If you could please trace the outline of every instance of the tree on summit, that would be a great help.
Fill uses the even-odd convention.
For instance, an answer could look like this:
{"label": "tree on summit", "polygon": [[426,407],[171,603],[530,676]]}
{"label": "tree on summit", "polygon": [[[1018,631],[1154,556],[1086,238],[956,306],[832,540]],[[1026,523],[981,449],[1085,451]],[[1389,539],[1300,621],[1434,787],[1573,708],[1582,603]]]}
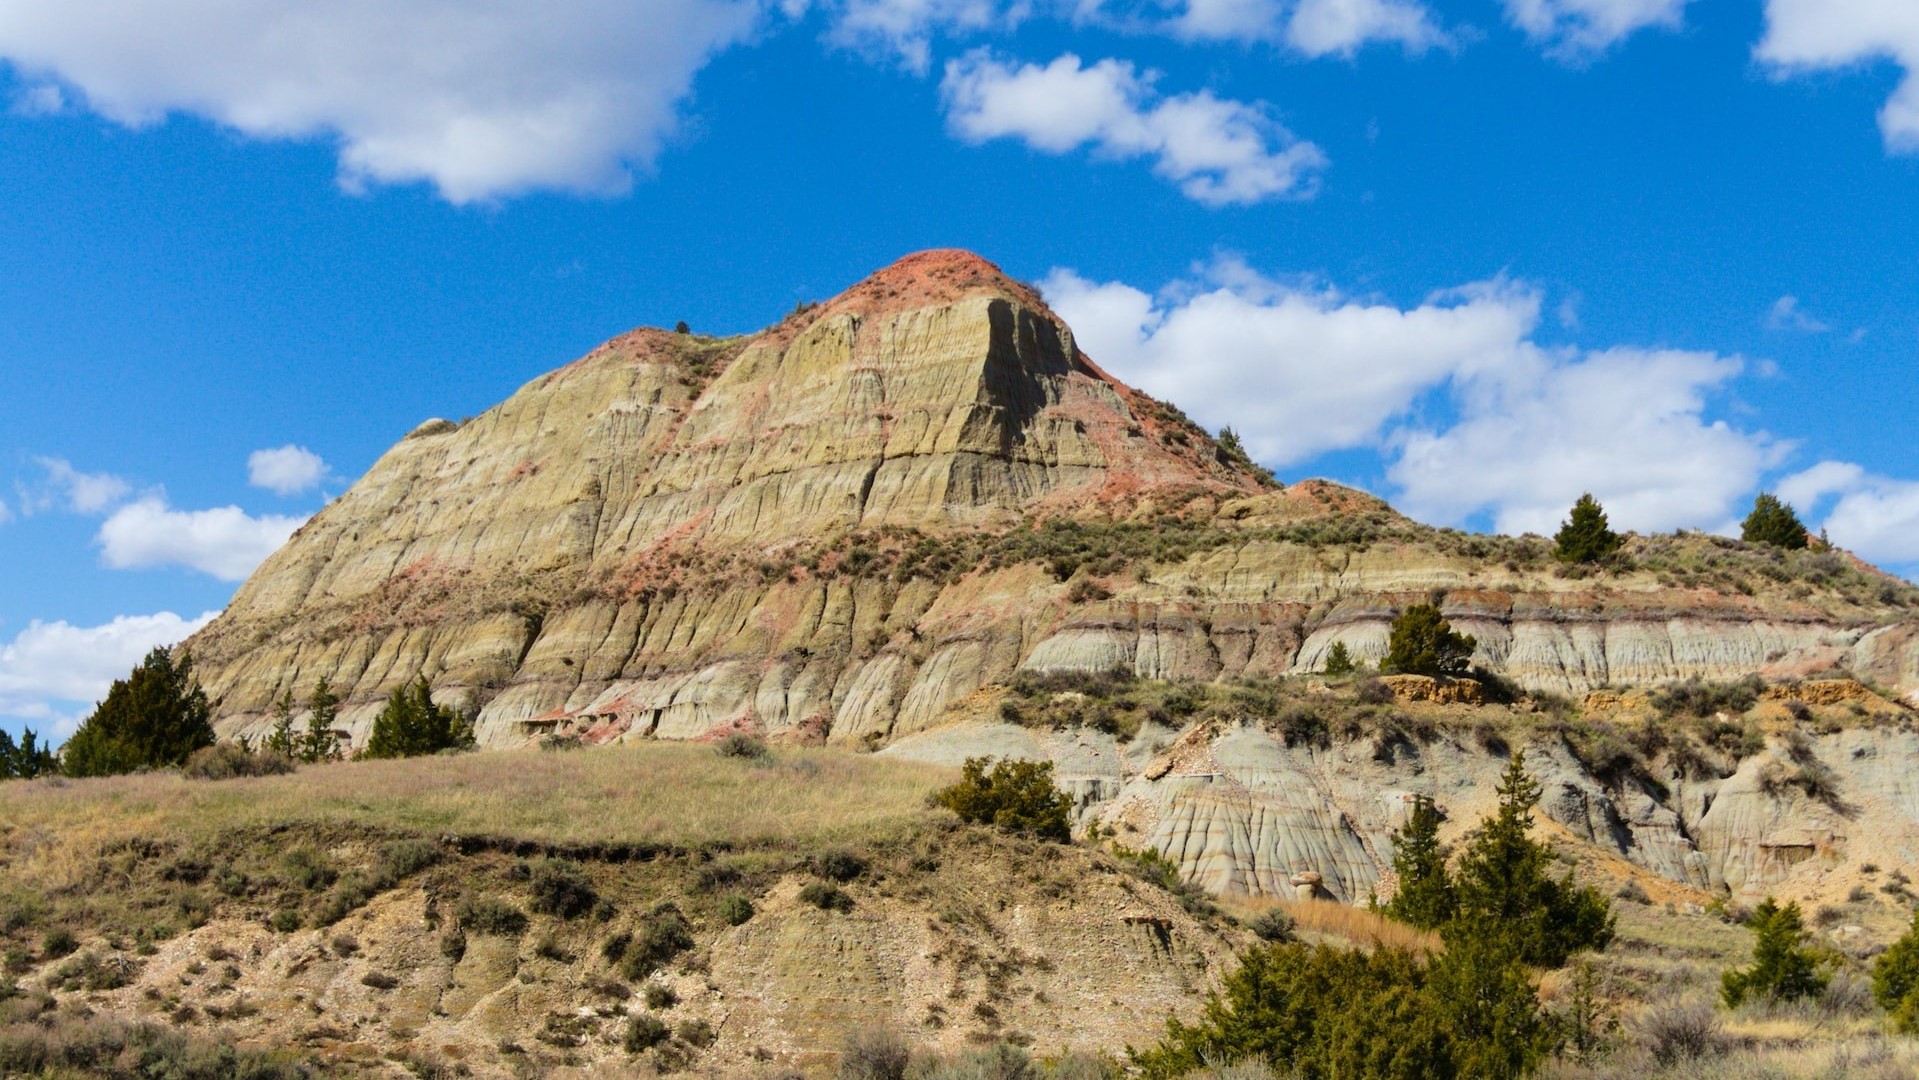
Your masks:
{"label": "tree on summit", "polygon": [[1802,550],[1809,546],[1808,530],[1791,505],[1783,502],[1773,494],[1761,492],[1755,500],[1753,509],[1743,523],[1741,537],[1745,542],[1764,544],[1789,550]]}
{"label": "tree on summit", "polygon": [[1619,549],[1624,539],[1610,529],[1606,513],[1600,503],[1589,493],[1581,495],[1572,508],[1569,520],[1564,522],[1555,537],[1555,555],[1561,561],[1571,563],[1591,563],[1599,561]]}

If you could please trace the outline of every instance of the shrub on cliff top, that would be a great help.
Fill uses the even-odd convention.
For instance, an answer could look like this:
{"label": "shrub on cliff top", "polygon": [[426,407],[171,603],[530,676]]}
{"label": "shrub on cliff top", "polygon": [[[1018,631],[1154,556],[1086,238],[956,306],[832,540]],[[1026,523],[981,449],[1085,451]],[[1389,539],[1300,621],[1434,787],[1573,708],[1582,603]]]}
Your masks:
{"label": "shrub on cliff top", "polygon": [[564,919],[571,919],[589,912],[598,901],[598,895],[579,864],[563,859],[547,858],[523,865],[531,888],[530,908],[537,913],[554,915]]}
{"label": "shrub on cliff top", "polygon": [[935,794],[937,804],[952,810],[964,821],[993,825],[1005,831],[1028,834],[1044,839],[1068,842],[1071,838],[1071,799],[1053,785],[1053,763],[978,757],[965,761],[960,782]]}

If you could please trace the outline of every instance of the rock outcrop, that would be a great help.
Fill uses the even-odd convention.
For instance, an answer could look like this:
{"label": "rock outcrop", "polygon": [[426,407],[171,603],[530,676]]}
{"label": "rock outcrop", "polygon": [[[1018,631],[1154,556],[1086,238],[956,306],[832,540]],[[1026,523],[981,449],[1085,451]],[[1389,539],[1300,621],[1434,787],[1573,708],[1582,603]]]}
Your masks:
{"label": "rock outcrop", "polygon": [[1903,618],[1911,590],[1848,565],[1821,566],[1813,584],[1791,579],[1777,559],[1708,538],[1635,540],[1642,569],[1598,578],[1562,577],[1538,543],[1416,527],[1370,496],[1316,481],[1278,489],[1170,407],[1127,388],[1096,367],[1038,295],[971,254],[935,251],[913,256],[757,335],[720,340],[643,329],[614,340],[463,425],[434,420],[418,427],[263,565],[192,647],[226,733],[257,732],[282,692],[304,697],[322,676],[347,698],[344,728],[358,742],[390,689],[425,674],[443,698],[474,701],[483,743],[507,746],[558,729],[593,738],[694,738],[729,724],[853,744],[887,740],[929,725],[948,703],[1021,670],[1126,667],[1146,677],[1210,679],[1316,670],[1336,640],[1363,663],[1383,657],[1390,616],[1407,602],[1437,596],[1457,627],[1479,639],[1479,662],[1529,686],[1564,692],[1685,677],[1809,671],[1849,662],[1889,686],[1919,687],[1919,640]]}
{"label": "rock outcrop", "polygon": [[[1044,751],[1111,821],[1132,821],[1214,887],[1284,893],[1304,870],[1340,899],[1361,898],[1379,873],[1397,793],[1486,780],[1483,755],[1428,746],[1410,763],[1286,747],[1260,731],[1149,731],[1123,747],[1104,735],[1034,747],[1031,731],[952,721],[970,699],[1025,672],[1126,670],[1148,679],[1211,680],[1317,672],[1336,641],[1363,665],[1384,658],[1391,617],[1410,603],[1433,601],[1478,644],[1476,663],[1528,689],[1575,695],[1689,678],[1803,677],[1841,667],[1903,694],[1919,689],[1918,592],[1838,553],[1784,553],[1699,534],[1629,538],[1619,569],[1580,572],[1558,565],[1544,539],[1475,536],[1413,524],[1371,496],[1317,480],[1282,486],[1168,406],[1123,385],[1097,367],[1039,295],[974,255],[940,250],[912,256],[760,333],[726,340],[643,329],[615,339],[464,424],[433,420],[415,429],[263,565],[191,647],[225,735],[262,733],[281,694],[303,699],[322,677],[346,698],[341,727],[358,744],[389,691],[424,675],[442,700],[471,702],[482,744],[502,748],[557,732],[597,743],[646,738],[696,739],[736,730],[858,747],[911,744],[933,754]],[[1666,877],[1707,887],[1765,880],[1860,828],[1781,823],[1745,773],[1660,800],[1569,779],[1551,815]],[[1916,748],[1886,741],[1820,748],[1853,761],[1896,761]],[[1892,774],[1870,783],[1904,806]]]}

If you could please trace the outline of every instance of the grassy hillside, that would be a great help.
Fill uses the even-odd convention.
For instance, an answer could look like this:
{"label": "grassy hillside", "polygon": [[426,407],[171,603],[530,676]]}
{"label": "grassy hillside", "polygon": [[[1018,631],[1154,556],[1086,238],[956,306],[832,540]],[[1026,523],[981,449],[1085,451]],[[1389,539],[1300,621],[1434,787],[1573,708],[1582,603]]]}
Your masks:
{"label": "grassy hillside", "polygon": [[[708,746],[655,745],[594,751],[501,753],[308,767],[293,775],[212,782],[161,774],[92,781],[16,781],[0,788],[0,1075],[142,1075],[113,1065],[157,1054],[182,1078],[232,1075],[243,1066],[342,1075],[638,1075],[687,1070],[731,1076],[797,1066],[828,1073],[848,1032],[874,1027],[911,1032],[916,1043],[949,1051],[1000,1043],[1052,1054],[1112,1049],[1151,1038],[1170,1012],[1191,1010],[1248,933],[1099,850],[1034,842],[959,823],[927,800],[952,771],[827,751],[785,750],[763,757],[724,757]],[[220,1058],[234,1046],[286,1060]]]}

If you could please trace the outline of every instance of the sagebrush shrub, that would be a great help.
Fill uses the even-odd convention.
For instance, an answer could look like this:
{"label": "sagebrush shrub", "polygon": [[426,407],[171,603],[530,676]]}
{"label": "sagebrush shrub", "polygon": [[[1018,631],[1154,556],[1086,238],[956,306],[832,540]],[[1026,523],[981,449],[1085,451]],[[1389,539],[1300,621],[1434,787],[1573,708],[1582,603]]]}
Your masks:
{"label": "sagebrush shrub", "polygon": [[296,766],[291,756],[273,749],[249,750],[237,744],[223,742],[194,751],[187,759],[182,770],[184,776],[189,779],[216,781],[245,777],[281,775],[293,772]]}
{"label": "sagebrush shrub", "polygon": [[531,891],[530,907],[536,913],[553,915],[565,919],[571,919],[590,912],[598,901],[598,895],[579,864],[564,859],[547,858],[524,865]]}
{"label": "sagebrush shrub", "polygon": [[842,1045],[839,1065],[835,1074],[837,1080],[905,1080],[912,1061],[911,1047],[899,1033],[891,1028],[873,1026],[857,1028],[848,1033]]}
{"label": "sagebrush shrub", "polygon": [[528,924],[527,916],[518,907],[492,896],[469,896],[462,899],[455,911],[455,924],[462,930],[494,936],[517,937],[524,933]]}

